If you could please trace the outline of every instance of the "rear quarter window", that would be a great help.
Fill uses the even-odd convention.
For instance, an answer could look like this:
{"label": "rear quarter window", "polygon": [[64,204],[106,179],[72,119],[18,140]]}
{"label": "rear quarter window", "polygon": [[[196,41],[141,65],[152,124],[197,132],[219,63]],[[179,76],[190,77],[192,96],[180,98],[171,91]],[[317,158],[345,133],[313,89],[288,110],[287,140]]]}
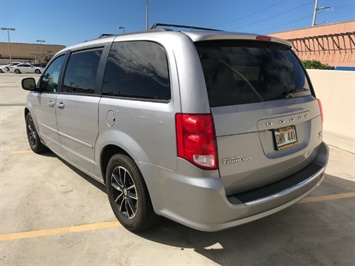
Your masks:
{"label": "rear quarter window", "polygon": [[167,58],[164,49],[158,44],[153,42],[143,41],[133,41],[129,42],[114,42],[110,51],[105,70],[102,94],[105,95],[143,99],[160,100],[169,100],[171,96]]}
{"label": "rear quarter window", "polygon": [[288,47],[275,43],[255,41],[204,41],[195,44],[200,58],[205,78],[210,104],[211,107],[251,103],[283,99],[311,95],[311,90],[307,77],[301,64],[295,55]]}

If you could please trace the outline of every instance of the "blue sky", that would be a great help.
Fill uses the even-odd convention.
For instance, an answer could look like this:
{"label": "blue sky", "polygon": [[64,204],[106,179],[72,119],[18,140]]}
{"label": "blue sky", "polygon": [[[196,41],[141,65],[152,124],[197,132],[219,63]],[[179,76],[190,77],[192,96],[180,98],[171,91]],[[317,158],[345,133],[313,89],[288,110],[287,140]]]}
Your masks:
{"label": "blue sky", "polygon": [[[15,28],[16,30],[10,32],[11,42],[36,43],[36,40],[45,40],[47,44],[60,44],[68,46],[98,37],[102,33],[123,33],[116,27],[124,25],[126,32],[144,30],[146,26],[146,0],[98,0],[94,1],[72,0],[0,0],[0,26]],[[311,26],[315,0],[206,0],[202,1],[196,0],[149,0],[149,27],[156,22],[170,23],[215,28],[231,31],[248,32],[264,34],[306,27]],[[319,11],[317,17],[317,24],[325,24],[355,20],[355,0],[319,0],[319,7],[328,6],[332,8]],[[1,31],[0,42],[7,42],[7,31]]]}

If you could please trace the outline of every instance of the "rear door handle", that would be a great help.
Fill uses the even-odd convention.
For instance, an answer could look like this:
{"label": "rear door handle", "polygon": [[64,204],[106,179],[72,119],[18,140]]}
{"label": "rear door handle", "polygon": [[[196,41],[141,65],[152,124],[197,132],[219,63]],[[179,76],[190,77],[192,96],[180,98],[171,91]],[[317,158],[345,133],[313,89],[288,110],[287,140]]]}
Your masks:
{"label": "rear door handle", "polygon": [[57,107],[61,109],[64,109],[65,106],[63,102],[61,102],[57,104]]}
{"label": "rear door handle", "polygon": [[49,107],[54,107],[55,103],[54,101],[49,101],[48,104]]}

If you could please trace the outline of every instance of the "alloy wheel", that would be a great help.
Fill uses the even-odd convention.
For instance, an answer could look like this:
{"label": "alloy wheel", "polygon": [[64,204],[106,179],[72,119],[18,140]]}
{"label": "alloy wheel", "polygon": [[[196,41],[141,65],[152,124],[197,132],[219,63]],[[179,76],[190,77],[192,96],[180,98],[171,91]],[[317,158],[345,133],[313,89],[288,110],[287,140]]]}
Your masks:
{"label": "alloy wheel", "polygon": [[27,124],[28,130],[28,135],[31,146],[36,146],[37,142],[37,138],[35,129],[33,120],[31,119],[33,118],[29,118],[28,121],[28,126]]}
{"label": "alloy wheel", "polygon": [[111,185],[113,188],[112,192],[115,203],[119,212],[124,216],[129,219],[133,219],[137,213],[138,207],[138,197],[136,187],[132,178],[130,174],[127,169],[121,166],[117,166],[113,171],[111,177]]}

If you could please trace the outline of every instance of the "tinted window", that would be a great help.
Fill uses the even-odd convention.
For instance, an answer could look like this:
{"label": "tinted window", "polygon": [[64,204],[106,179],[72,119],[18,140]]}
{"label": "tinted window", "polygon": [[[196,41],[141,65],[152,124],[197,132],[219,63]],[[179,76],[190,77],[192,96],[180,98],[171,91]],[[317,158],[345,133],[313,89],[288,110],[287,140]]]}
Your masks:
{"label": "tinted window", "polygon": [[114,43],[111,49],[105,71],[103,89],[103,94],[107,95],[140,98],[166,100],[170,99],[170,89],[168,68],[166,55],[162,47],[155,43],[143,41],[125,42]]}
{"label": "tinted window", "polygon": [[203,69],[211,107],[229,105],[259,102],[303,96],[312,94],[304,71],[299,61],[289,48],[278,44],[264,42],[240,41],[210,41],[206,42],[195,43],[200,57]]}
{"label": "tinted window", "polygon": [[44,73],[41,78],[40,84],[40,88],[42,91],[49,92],[57,92],[58,82],[60,73],[64,63],[64,55],[62,55],[54,60]]}
{"label": "tinted window", "polygon": [[93,50],[89,50],[72,53],[69,60],[65,73],[62,92],[79,93],[91,94],[95,92],[95,84],[96,76],[101,55],[103,49],[97,49]]}

